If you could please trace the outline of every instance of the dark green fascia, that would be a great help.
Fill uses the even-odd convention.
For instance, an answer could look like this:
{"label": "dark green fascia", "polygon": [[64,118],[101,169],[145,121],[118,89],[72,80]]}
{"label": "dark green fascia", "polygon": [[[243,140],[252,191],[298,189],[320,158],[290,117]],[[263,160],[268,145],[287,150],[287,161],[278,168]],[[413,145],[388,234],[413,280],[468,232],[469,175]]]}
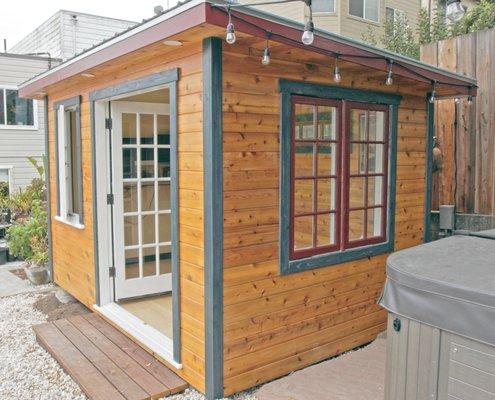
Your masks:
{"label": "dark green fascia", "polygon": [[279,89],[282,94],[286,93],[292,95],[296,95],[318,97],[328,99],[344,99],[350,101],[391,105],[397,105],[401,103],[402,95],[374,91],[355,89],[351,88],[313,83],[287,80],[281,79],[279,82]]}
{"label": "dark green fascia", "polygon": [[430,234],[431,224],[431,211],[432,191],[433,169],[433,152],[435,131],[434,120],[434,104],[429,101],[431,94],[430,92],[426,97],[427,111],[427,129],[426,160],[426,169],[425,173],[426,177],[425,200],[424,230],[423,238],[425,243],[431,240]]}
{"label": "dark green fascia", "polygon": [[205,375],[206,396],[208,400],[223,398],[223,159],[222,94],[222,39],[210,37],[203,40],[203,137],[204,171],[204,252],[205,286]]}
{"label": "dark green fascia", "polygon": [[[338,264],[394,251],[395,229],[397,141],[398,107],[401,99],[401,95],[379,93],[371,91],[352,89],[309,83],[280,80],[281,106],[280,122],[281,130],[280,153],[280,215],[279,248],[280,270],[281,274],[287,274],[315,268]],[[389,153],[388,211],[387,220],[387,241],[383,243],[319,255],[302,259],[289,260],[290,210],[290,180],[291,130],[291,99],[292,95],[297,95],[364,102],[389,105],[389,130],[390,134]]]}
{"label": "dark green fascia", "polygon": [[76,146],[78,155],[77,166],[76,164],[78,185],[80,187],[78,199],[79,209],[80,207],[79,222],[82,226],[84,222],[83,187],[82,164],[82,144],[81,121],[81,96],[74,96],[74,97],[54,103],[55,139],[55,159],[57,162],[56,166],[57,202],[57,215],[60,215],[60,189],[58,161],[59,157],[58,148],[58,116],[57,111],[60,106],[64,106],[66,108],[75,107],[76,113]]}

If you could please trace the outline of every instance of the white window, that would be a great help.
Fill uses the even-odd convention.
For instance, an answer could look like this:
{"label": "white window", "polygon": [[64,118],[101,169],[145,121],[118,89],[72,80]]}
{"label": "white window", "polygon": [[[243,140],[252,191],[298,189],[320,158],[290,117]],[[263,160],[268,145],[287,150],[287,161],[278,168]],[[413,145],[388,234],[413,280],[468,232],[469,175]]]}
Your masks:
{"label": "white window", "polygon": [[335,0],[313,0],[312,3],[312,9],[314,13],[334,13],[335,11]]}
{"label": "white window", "polygon": [[376,22],[379,22],[379,13],[380,5],[379,0],[349,0],[349,13],[350,15],[365,19]]}
{"label": "white window", "polygon": [[3,195],[7,195],[11,193],[12,191],[12,167],[10,166],[6,166],[0,165],[0,197]]}
{"label": "white window", "polygon": [[19,98],[17,89],[15,88],[4,87],[0,89],[0,128],[15,129],[22,129],[26,128],[33,129],[37,129],[36,103],[33,99],[25,99]]}
{"label": "white window", "polygon": [[394,25],[400,21],[405,23],[406,16],[405,12],[401,10],[392,8],[390,7],[386,7],[386,15],[387,21],[389,21]]}
{"label": "white window", "polygon": [[57,124],[58,176],[58,219],[77,226],[82,226],[82,218],[83,214],[82,203],[82,174],[81,151],[80,112],[79,99],[76,100],[72,99],[64,104],[60,105],[56,108]]}

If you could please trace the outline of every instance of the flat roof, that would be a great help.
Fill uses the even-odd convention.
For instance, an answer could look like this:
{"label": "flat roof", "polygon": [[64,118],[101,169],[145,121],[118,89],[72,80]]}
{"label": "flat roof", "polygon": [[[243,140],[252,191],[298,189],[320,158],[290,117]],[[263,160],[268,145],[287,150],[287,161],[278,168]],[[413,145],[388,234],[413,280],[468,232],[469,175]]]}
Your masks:
{"label": "flat roof", "polygon": [[390,62],[394,63],[394,74],[427,83],[437,82],[438,87],[448,87],[457,95],[476,95],[476,79],[441,69],[437,67],[324,30],[315,29],[315,39],[313,45],[307,46],[301,43],[300,38],[304,28],[302,24],[250,7],[224,2],[214,2],[210,0],[188,0],[116,35],[60,64],[52,69],[32,78],[20,86],[20,96],[33,97],[37,92],[41,94],[45,87],[78,74],[86,70],[146,46],[205,23],[217,26],[225,27],[228,21],[227,6],[232,5],[231,14],[237,31],[264,38],[270,32],[270,41],[279,42],[332,56],[339,54],[340,59],[372,68],[386,71]]}

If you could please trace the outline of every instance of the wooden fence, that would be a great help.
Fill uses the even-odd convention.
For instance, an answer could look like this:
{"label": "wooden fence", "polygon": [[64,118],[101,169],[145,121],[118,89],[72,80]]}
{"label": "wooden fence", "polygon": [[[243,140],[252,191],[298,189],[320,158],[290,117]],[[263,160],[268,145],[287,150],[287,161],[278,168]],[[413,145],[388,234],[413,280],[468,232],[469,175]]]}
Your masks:
{"label": "wooden fence", "polygon": [[437,100],[435,116],[435,130],[439,148],[443,157],[443,167],[433,174],[432,209],[437,211],[439,204],[455,204],[458,212],[466,213],[495,214],[495,28],[457,37],[422,46],[421,51],[421,61],[452,71],[477,78],[478,84],[478,95],[470,106],[465,98],[457,104],[452,100]]}

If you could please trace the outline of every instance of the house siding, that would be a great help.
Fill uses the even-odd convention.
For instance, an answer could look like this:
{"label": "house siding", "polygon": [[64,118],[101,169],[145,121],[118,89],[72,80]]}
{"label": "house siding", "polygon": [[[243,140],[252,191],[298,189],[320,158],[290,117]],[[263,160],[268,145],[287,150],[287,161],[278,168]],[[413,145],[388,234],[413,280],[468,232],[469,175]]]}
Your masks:
{"label": "house siding", "polygon": [[[44,154],[44,130],[45,126],[44,115],[44,106],[43,102],[34,100],[37,106],[37,112],[36,116],[38,125],[38,129],[16,129],[0,128],[0,166],[12,166],[11,175],[12,187],[14,191],[26,186],[30,183],[32,179],[38,177],[38,173],[28,160],[27,157],[35,157],[40,163]],[[29,57],[7,54],[0,54],[0,87],[16,87],[23,82],[35,75],[44,71],[48,68],[48,60],[37,57]]]}
{"label": "house siding", "polygon": [[135,24],[135,22],[122,20],[99,16],[63,10],[60,10],[31,33],[10,49],[12,52],[25,54],[30,53],[49,52],[51,56],[56,58],[67,59],[120,32]]}
{"label": "house siding", "polygon": [[[384,283],[386,254],[286,275],[280,274],[279,247],[279,202],[289,199],[279,199],[279,165],[280,105],[279,78],[331,85],[331,67],[325,58],[305,51],[281,46],[273,50],[270,65],[264,68],[252,48],[244,47],[240,42],[233,46],[224,46],[223,60],[224,226],[224,296],[224,388],[226,396],[236,392],[271,380],[371,341],[386,328],[386,314],[376,303]],[[364,67],[342,65],[342,86],[403,94],[403,98],[398,111],[398,139],[395,250],[420,244],[422,240],[425,193],[426,93],[428,88],[397,78],[393,87],[386,87],[383,80],[370,78]]]}

